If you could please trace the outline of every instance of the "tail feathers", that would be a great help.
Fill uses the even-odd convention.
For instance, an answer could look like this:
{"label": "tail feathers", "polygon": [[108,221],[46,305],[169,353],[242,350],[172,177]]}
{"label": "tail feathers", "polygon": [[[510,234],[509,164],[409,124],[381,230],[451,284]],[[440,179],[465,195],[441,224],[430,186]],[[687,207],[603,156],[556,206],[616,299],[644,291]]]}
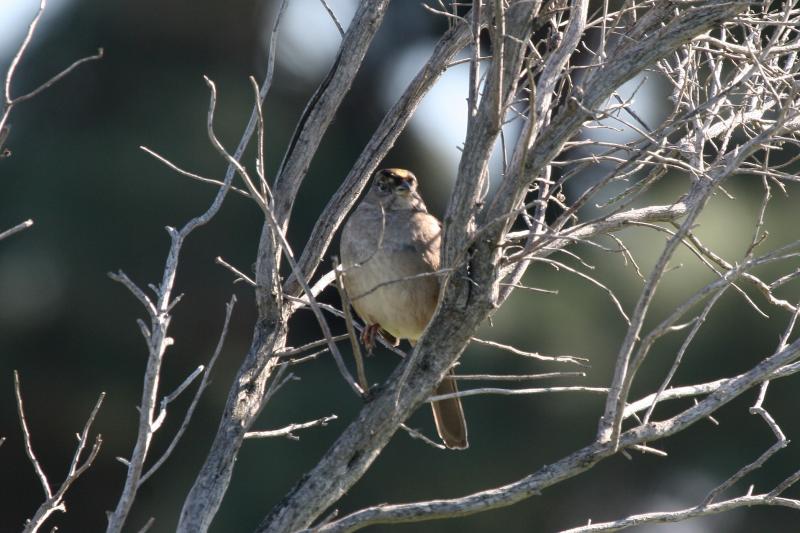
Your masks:
{"label": "tail feathers", "polygon": [[[447,447],[451,449],[466,449],[468,445],[467,428],[462,404],[460,398],[452,398],[431,403],[437,433]],[[452,394],[458,391],[456,381],[452,376],[452,369],[435,390],[436,395]]]}

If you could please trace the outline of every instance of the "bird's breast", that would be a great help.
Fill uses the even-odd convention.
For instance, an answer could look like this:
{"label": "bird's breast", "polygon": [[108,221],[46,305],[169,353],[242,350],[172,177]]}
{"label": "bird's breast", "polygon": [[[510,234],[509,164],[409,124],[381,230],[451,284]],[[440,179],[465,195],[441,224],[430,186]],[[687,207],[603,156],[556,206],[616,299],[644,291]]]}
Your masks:
{"label": "bird's breast", "polygon": [[420,337],[436,308],[439,291],[439,281],[423,244],[413,242],[409,236],[411,232],[397,224],[387,224],[381,233],[380,223],[371,223],[356,219],[356,212],[343,231],[341,247],[344,285],[353,306],[360,317],[370,324],[378,324],[396,338],[416,340]]}

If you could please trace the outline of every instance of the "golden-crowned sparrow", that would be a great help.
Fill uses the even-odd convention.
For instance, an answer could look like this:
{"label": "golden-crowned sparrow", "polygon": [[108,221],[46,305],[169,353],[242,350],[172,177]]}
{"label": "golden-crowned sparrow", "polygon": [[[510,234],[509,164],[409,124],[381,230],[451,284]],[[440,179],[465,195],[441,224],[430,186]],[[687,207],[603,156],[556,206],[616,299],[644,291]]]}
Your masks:
{"label": "golden-crowned sparrow", "polygon": [[[370,348],[377,330],[383,330],[398,340],[407,338],[413,345],[421,336],[436,309],[440,288],[439,278],[436,274],[440,263],[441,223],[430,214],[417,191],[417,178],[407,170],[393,168],[378,171],[368,193],[347,221],[342,232],[340,253],[344,269],[343,284],[355,310],[367,325],[362,339]],[[438,434],[448,448],[463,449],[468,446],[466,423],[460,399],[455,398],[431,403]],[[451,371],[436,389],[436,395],[457,392],[457,387]]]}

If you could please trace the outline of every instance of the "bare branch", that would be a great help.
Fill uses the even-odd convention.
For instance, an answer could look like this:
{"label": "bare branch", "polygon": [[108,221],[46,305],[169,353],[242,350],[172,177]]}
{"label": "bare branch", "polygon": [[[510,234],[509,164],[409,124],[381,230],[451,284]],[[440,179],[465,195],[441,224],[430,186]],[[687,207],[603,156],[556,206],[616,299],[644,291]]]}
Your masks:
{"label": "bare branch", "polygon": [[254,280],[253,280],[235,267],[227,262],[221,257],[215,257],[215,262],[221,265],[229,270],[235,274],[238,278],[234,282],[242,280],[251,286],[255,288],[256,284]]}
{"label": "bare branch", "polygon": [[[600,461],[616,453],[617,448],[611,441],[597,441],[515,482],[455,499],[429,501],[395,505],[380,505],[359,511],[314,530],[320,532],[349,531],[380,523],[403,523],[466,515],[506,506],[538,494],[547,487],[586,471]],[[800,339],[781,350],[766,358],[748,372],[724,382],[707,398],[667,420],[645,424],[624,432],[620,437],[619,448],[626,448],[667,437],[682,430],[713,412],[747,390],[768,378],[771,373],[800,357]]]}
{"label": "bare branch", "polygon": [[[141,150],[150,155],[162,163],[170,169],[182,175],[201,182],[215,185],[220,187],[224,187],[224,182],[211,178],[207,178],[183,169],[163,156],[148,147],[140,146]],[[246,191],[230,185],[230,190],[248,198],[250,197],[250,194]]]}
{"label": "bare branch", "polygon": [[381,24],[390,0],[374,0],[361,2],[344,37],[339,52],[328,74],[308,103],[302,115],[278,172],[275,184],[275,217],[281,228],[285,229],[297,193],[313,157],[344,96],[348,91],[376,32]]}
{"label": "bare branch", "polygon": [[24,413],[19,377],[18,373],[14,371],[14,383],[18,414],[23,434],[26,453],[35,471],[47,499],[52,498],[52,491],[48,480],[34,452],[31,441],[31,438]]}
{"label": "bare branch", "polygon": [[[358,396],[366,394],[366,390],[361,388],[350,374],[336,345],[329,327],[317,302],[307,282],[298,267],[291,248],[282,230],[275,217],[272,206],[267,204],[267,199],[261,196],[257,190],[247,171],[232,155],[227,152],[214,133],[213,124],[209,120],[208,129],[209,138],[216,149],[229,163],[235,167],[236,171],[245,183],[252,199],[259,205],[264,212],[267,223],[272,232],[273,237],[278,241],[280,248],[298,279],[308,299],[308,303],[313,312],[328,343],[328,347],[333,355],[340,373],[346,382]],[[213,95],[217,94],[214,83],[206,78],[207,83]],[[263,129],[263,123],[259,120],[259,130]],[[260,111],[260,104],[256,103],[257,107]]]}
{"label": "bare branch", "polygon": [[[170,227],[166,228],[171,240],[160,283],[155,289],[157,300],[154,304],[122,273],[110,276],[124,284],[140,299],[150,315],[150,328],[147,335],[148,345],[148,354],[141,402],[139,406],[139,422],[136,442],[128,463],[126,479],[120,498],[114,511],[108,514],[108,533],[117,533],[121,531],[129,513],[141,482],[144,466],[153,436],[157,428],[155,415],[161,367],[166,350],[173,342],[167,333],[171,320],[170,312],[177,300],[171,296],[177,274],[179,259],[185,240],[195,229],[208,223],[219,211],[230,187],[235,171],[235,165],[230,163],[224,181],[208,208],[201,214],[191,219],[179,230]],[[207,116],[207,124],[212,124],[216,103],[216,96],[212,91]],[[251,134],[246,131],[235,157],[240,158]]]}
{"label": "bare branch", "polygon": [[[287,348],[277,354],[280,357],[286,358],[294,356],[322,346],[328,345],[329,339],[321,339],[316,341],[313,341],[297,348]],[[344,334],[332,337],[332,340],[337,342],[341,340],[350,339],[350,334]]]}
{"label": "bare branch", "polygon": [[753,462],[743,467],[732,476],[709,493],[700,505],[702,507],[706,507],[723,492],[731,487],[737,482],[753,471],[759,468],[771,457],[780,450],[788,445],[788,441],[784,439],[775,443]]}
{"label": "bare branch", "polygon": [[[319,217],[298,262],[301,269],[307,278],[311,278],[345,216],[352,207],[378,164],[386,155],[413,115],[423,98],[434,85],[450,62],[470,41],[472,34],[470,24],[460,23],[452,26],[437,43],[429,59],[408,86],[400,98],[387,113],[348,174]],[[295,295],[299,293],[300,287],[292,276],[284,285],[287,293]],[[484,10],[484,25],[488,19],[488,10]]]}
{"label": "bare branch", "polygon": [[401,429],[403,429],[411,438],[419,440],[428,445],[439,450],[447,450],[447,447],[440,443],[434,441],[426,436],[420,432],[404,424],[401,424]]}
{"label": "bare branch", "polygon": [[[371,40],[380,25],[387,1],[362,3],[346,33],[333,69],[307,107],[273,185],[274,203],[268,211],[262,231],[256,263],[256,301],[259,317],[250,350],[231,387],[226,408],[207,459],[200,471],[184,503],[177,531],[194,533],[207,530],[225,494],[236,458],[246,432],[268,400],[267,380],[276,377],[287,368],[273,354],[280,351],[286,342],[287,324],[291,311],[283,308],[284,299],[280,286],[280,256],[284,243],[278,243],[283,237],[295,195],[299,189],[315,149],[349,87]],[[290,259],[293,271],[304,273],[295,283],[301,284],[307,295],[314,295],[306,282],[313,273]],[[272,32],[272,43],[268,71],[271,75],[279,25],[277,19]],[[329,347],[337,353],[329,331],[325,332]],[[323,319],[320,324],[324,331],[327,326]],[[258,113],[259,106],[254,106],[254,115]]]}
{"label": "bare branch", "polygon": [[533,395],[549,393],[568,392],[589,392],[605,394],[608,392],[608,388],[576,386],[571,386],[561,387],[556,386],[552,387],[519,389],[495,388],[483,388],[463,390],[456,393],[431,396],[427,401],[432,402],[453,398],[460,398],[479,395]]}
{"label": "bare branch", "polygon": [[[440,270],[434,273],[440,283],[438,306],[425,331],[400,362],[314,466],[266,516],[256,531],[286,533],[314,526],[314,531],[350,531],[371,525],[463,516],[516,503],[584,472],[617,453],[631,459],[634,451],[664,457],[666,447],[653,444],[712,416],[739,395],[760,386],[759,396],[751,409],[773,432],[776,442],[751,463],[730,468],[733,473],[693,509],[635,516],[574,529],[592,531],[679,520],[748,505],[800,506],[781,494],[800,479],[800,472],[788,472],[770,493],[717,501],[789,443],[778,421],[764,407],[770,381],[799,373],[800,340],[791,340],[800,308],[776,290],[798,277],[799,242],[770,247],[772,191],[790,192],[799,156],[783,154],[800,147],[798,8],[791,3],[757,6],[737,0],[660,1],[618,5],[605,1],[590,15],[588,0],[561,2],[516,0],[464,3],[439,4],[449,28],[415,79],[387,115],[320,216],[301,255],[289,247],[289,222],[308,171],[384,17],[389,0],[362,1],[346,33],[325,0],[320,0],[344,36],[337,57],[301,116],[273,181],[267,179],[267,136],[262,104],[268,81],[258,90],[251,120],[235,154],[228,152],[213,133],[214,85],[207,119],[209,140],[229,165],[224,180],[189,173],[149,151],[176,172],[219,188],[211,208],[179,230],[168,228],[172,241],[162,279],[151,297],[121,273],[115,275],[146,307],[150,323],[141,322],[149,353],[137,444],[127,464],[129,476],[117,512],[124,519],[135,491],[153,471],[141,474],[150,439],[165,417],[168,402],[202,374],[201,393],[209,371],[199,369],[166,398],[157,391],[161,358],[172,340],[167,336],[170,314],[179,298],[171,296],[181,243],[192,230],[212,218],[236,176],[264,216],[252,277],[221,259],[217,261],[254,288],[258,316],[249,349],[233,382],[212,448],[183,506],[178,532],[207,532],[227,489],[240,448],[246,438],[281,436],[297,438],[296,430],[326,424],[330,417],[263,432],[249,431],[266,404],[287,384],[299,380],[290,367],[330,351],[342,377],[358,395],[369,391],[356,333],[363,328],[350,314],[350,306],[365,295],[346,295],[338,283],[343,310],[317,299],[337,278],[338,266],[318,279],[316,274],[341,222],[429,89],[465,47],[469,69],[466,139],[444,219]],[[335,512],[317,522],[364,474],[399,429],[437,448],[441,447],[406,424],[423,403],[465,396],[565,393],[604,394],[605,406],[594,441],[537,471],[521,472],[516,481],[457,498],[374,506],[337,519]],[[584,371],[502,375],[478,372],[455,379],[491,383],[449,395],[433,395],[437,385],[472,342],[528,358],[588,366],[588,359],[528,352],[501,342],[473,338],[516,288],[535,290],[522,283],[528,267],[537,260],[577,274],[606,292],[628,326],[617,347],[609,386],[512,387],[512,383],[554,377],[586,377]],[[675,387],[673,383],[705,332],[703,324],[723,310],[720,301],[731,288],[766,321],[786,310],[793,314],[779,342],[742,374],[721,370],[721,379]],[[710,201],[732,202],[735,180],[763,184],[758,212],[745,233],[743,256],[728,258],[711,238],[698,239]],[[594,251],[622,254],[637,305],[626,310],[595,259],[583,259],[582,243]],[[645,384],[636,379],[657,345],[680,335],[663,379],[631,404],[629,394]],[[645,92],[652,71],[669,85],[664,119],[641,116],[623,84]],[[713,278],[683,285],[690,295],[672,304],[664,281],[684,274],[673,263],[685,246]],[[285,345],[297,311],[312,311],[323,337],[296,348]],[[648,238],[644,272],[634,259],[631,232]],[[254,130],[258,133],[254,176],[240,157]],[[337,345],[348,336],[356,355],[356,382]],[[272,77],[282,1],[272,33],[267,79]],[[501,173],[488,164],[498,144],[503,152]],[[580,263],[576,267],[548,258],[556,251]],[[332,335],[337,317],[343,317],[348,335]],[[598,130],[623,134],[607,140],[594,137]],[[597,236],[609,236],[617,245],[608,245]],[[658,299],[671,302],[665,313]],[[418,275],[396,280],[412,283]],[[481,57],[482,44],[492,57]]]}
{"label": "bare branch", "polygon": [[603,289],[609,296],[616,308],[627,324],[630,324],[630,319],[625,312],[619,300],[611,289],[601,282],[593,277],[583,272],[581,272],[561,262],[546,258],[537,258],[536,261],[545,262],[557,269],[563,269],[576,275]]}
{"label": "bare branch", "polygon": [[43,487],[46,497],[33,516],[26,522],[24,530],[27,533],[34,533],[39,530],[50,516],[57,511],[66,512],[66,508],[63,500],[70,487],[92,464],[99,452],[102,442],[102,437],[97,434],[87,457],[82,460],[82,456],[86,446],[92,425],[105,397],[105,393],[101,393],[88,418],[81,433],[77,435],[78,442],[66,475],[58,489],[53,493],[42,467],[34,453],[31,442],[31,438],[23,410],[22,397],[18,373],[15,370],[14,375],[15,393],[17,401],[18,412],[23,432],[26,452],[36,472]]}
{"label": "bare branch", "polygon": [[344,37],[345,32],[340,22],[326,0],[320,0],[323,6],[331,18],[341,36]]}
{"label": "bare branch", "polygon": [[581,366],[589,366],[589,359],[580,357],[566,355],[554,356],[547,356],[532,352],[527,352],[514,347],[493,341],[481,339],[474,337],[470,341],[480,344],[503,350],[514,354],[539,360],[545,361],[562,362],[574,364]]}
{"label": "bare branch", "polygon": [[[0,232],[0,241],[14,234],[24,230],[30,227],[34,224],[33,220],[29,219],[7,230]],[[2,147],[2,143],[0,143],[0,148]]]}
{"label": "bare branch", "polygon": [[33,90],[23,95],[14,98],[8,105],[15,105],[32,98],[36,96],[68,75],[78,67],[85,63],[101,59],[103,58],[104,52],[102,48],[99,48],[96,54],[84,57],[75,61],[67,67]]}
{"label": "bare branch", "polygon": [[7,70],[3,88],[3,101],[0,107],[0,158],[5,157],[11,152],[2,150],[9,133],[8,119],[12,110],[16,105],[32,98],[53,85],[68,75],[84,63],[97,60],[103,57],[103,50],[99,49],[95,55],[85,57],[75,61],[70,65],[28,93],[16,97],[12,95],[12,85],[15,72],[26,52],[41,18],[46,8],[46,0],[40,0],[39,7],[27,30],[25,37],[13,57]]}
{"label": "bare branch", "polygon": [[352,315],[350,311],[351,307],[351,302],[344,287],[342,282],[340,265],[337,258],[333,258],[333,270],[336,276],[336,285],[342,304],[342,308],[348,335],[351,345],[356,365],[358,380],[362,390],[369,391],[369,386],[365,371],[361,352],[359,342],[356,336]]}
{"label": "bare branch", "polygon": [[158,416],[153,422],[153,430],[158,430],[165,419],[167,414],[167,406],[173,401],[192,384],[199,375],[203,372],[205,368],[203,365],[199,365],[192,373],[188,375],[180,385],[170,394],[162,398],[160,406],[160,411]]}
{"label": "bare branch", "polygon": [[605,531],[616,531],[646,524],[681,522],[696,517],[711,515],[743,507],[762,506],[782,506],[800,511],[800,501],[783,498],[776,498],[763,494],[761,495],[752,495],[735,498],[714,504],[675,511],[650,513],[632,516],[612,522],[599,523],[565,530],[560,533],[591,533]]}
{"label": "bare branch", "polygon": [[[169,445],[162,455],[141,477],[139,481],[139,487],[155,473],[169,457],[176,447],[186,430],[203,393],[208,386],[210,381],[211,372],[221,352],[227,337],[228,329],[233,310],[236,303],[236,297],[232,296],[226,307],[226,312],[222,330],[220,334],[216,348],[208,363],[204,368],[202,365],[197,370],[204,369],[203,376],[196,392],[186,412],[182,423]],[[182,384],[171,396],[179,394],[185,388]],[[184,383],[188,383],[194,377],[190,375]]]}
{"label": "bare branch", "polygon": [[264,438],[285,437],[294,440],[299,440],[299,436],[295,434],[297,430],[320,426],[327,426],[329,422],[339,418],[335,415],[330,415],[325,417],[307,422],[301,423],[295,423],[276,430],[254,431],[246,432],[244,438],[247,439]]}
{"label": "bare branch", "polygon": [[536,374],[505,375],[483,374],[461,374],[455,375],[451,378],[460,381],[530,381],[534,380],[558,378],[569,377],[586,377],[586,372],[552,372],[548,373]]}

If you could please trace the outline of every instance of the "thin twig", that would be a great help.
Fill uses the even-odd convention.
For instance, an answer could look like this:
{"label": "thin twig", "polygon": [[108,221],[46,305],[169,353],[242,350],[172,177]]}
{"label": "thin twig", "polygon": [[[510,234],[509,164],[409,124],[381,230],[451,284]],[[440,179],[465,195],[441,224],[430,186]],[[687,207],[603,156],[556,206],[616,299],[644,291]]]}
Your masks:
{"label": "thin twig", "polygon": [[16,97],[14,97],[11,103],[15,105],[30,99],[47,89],[68,75],[78,67],[85,63],[101,59],[104,55],[104,50],[100,47],[95,54],[78,59],[48,80],[43,83],[33,90],[23,95]]}
{"label": "thin twig", "polygon": [[[300,354],[319,347],[328,345],[328,339],[320,339],[295,348],[288,347],[276,354],[276,356],[284,358],[292,357],[296,355]],[[350,334],[343,334],[332,337],[335,342],[349,338]]]}
{"label": "thin twig", "polygon": [[28,457],[34,469],[47,499],[52,498],[52,491],[46,475],[34,452],[31,441],[31,436],[27,424],[24,412],[18,371],[14,370],[14,384],[18,415],[23,433],[25,450]]}
{"label": "thin twig", "polygon": [[432,396],[425,401],[430,402],[434,402],[449,399],[466,397],[480,395],[533,395],[566,392],[588,392],[604,394],[608,392],[608,388],[598,387],[570,386],[566,386],[560,387],[557,386],[553,387],[536,388],[518,389],[496,388],[481,388],[464,390],[459,392]]}
{"label": "thin twig", "polygon": [[204,365],[199,365],[193,372],[189,374],[179,386],[170,394],[162,398],[159,415],[157,417],[153,422],[153,430],[158,430],[165,419],[167,414],[167,406],[173,401],[193,383],[194,381],[205,369]]}
{"label": "thin twig", "polygon": [[[7,230],[0,232],[0,241],[14,234],[24,230],[34,225],[33,219],[29,219],[22,222]],[[2,147],[2,143],[0,143],[0,147]]]}
{"label": "thin twig", "polygon": [[221,265],[229,270],[235,274],[238,278],[233,282],[239,281],[243,281],[252,287],[257,286],[254,280],[246,275],[242,272],[219,256],[214,259],[216,263]]}
{"label": "thin twig", "polygon": [[[237,301],[235,295],[232,295],[230,300],[226,305],[226,311],[221,333],[220,334],[213,354],[204,368],[202,364],[197,370],[203,369],[203,376],[192,400],[185,414],[181,425],[173,437],[172,441],[164,452],[142,476],[139,482],[139,487],[145,482],[159,469],[172,453],[181,439],[186,430],[203,393],[210,383],[211,372],[221,352],[227,337],[229,325],[233,310]],[[183,389],[179,387],[173,394],[180,393],[178,392]],[[189,381],[188,378],[185,383]],[[194,379],[191,375],[190,378]]]}
{"label": "thin twig", "polygon": [[[267,224],[271,227],[274,236],[279,242],[281,251],[288,261],[307,297],[309,304],[328,343],[329,348],[334,357],[337,367],[345,381],[354,391],[360,397],[366,393],[350,374],[334,341],[329,327],[315,298],[306,280],[298,266],[291,248],[285,236],[284,231],[278,223],[275,217],[272,206],[267,204],[266,198],[262,197],[257,190],[247,171],[236,158],[227,151],[216,136],[213,126],[213,120],[209,120],[207,129],[209,138],[213,146],[226,161],[235,168],[236,172],[246,184],[252,198],[257,203],[264,213]],[[216,86],[210,79],[204,78],[212,94],[212,101],[216,100]],[[263,122],[258,121],[258,127],[263,129]],[[260,109],[258,102],[255,108]],[[213,109],[210,117],[213,117]]]}
{"label": "thin twig", "polygon": [[[155,151],[145,146],[140,146],[139,148],[146,153],[150,155],[166,166],[170,169],[182,175],[201,182],[211,184],[220,187],[225,186],[224,182],[211,178],[204,177],[186,170],[180,167]],[[250,194],[246,191],[231,185],[230,190],[248,198],[250,197]]]}
{"label": "thin twig", "polygon": [[410,427],[405,424],[401,424],[400,428],[404,430],[411,438],[419,440],[430,446],[440,450],[447,450],[447,447],[442,444],[435,441],[427,437],[420,432]]}
{"label": "thin twig", "polygon": [[295,434],[297,430],[320,426],[327,426],[329,422],[339,418],[335,415],[330,415],[325,417],[307,422],[301,423],[294,423],[279,429],[273,430],[256,431],[246,432],[244,436],[245,439],[264,438],[285,437],[294,440],[300,440],[299,436]]}
{"label": "thin twig", "polygon": [[700,505],[700,507],[706,507],[723,492],[731,487],[737,482],[753,471],[759,468],[771,457],[780,450],[788,445],[788,441],[784,439],[776,442],[756,459],[756,460],[740,469],[733,475],[724,482],[709,492]]}
{"label": "thin twig", "polygon": [[512,346],[493,341],[481,339],[476,337],[472,337],[471,341],[476,343],[492,347],[518,355],[544,361],[548,361],[569,363],[587,367],[589,366],[589,359],[575,356],[564,355],[558,356],[548,356],[537,353],[520,350]]}
{"label": "thin twig", "polygon": [[323,6],[328,13],[335,25],[340,35],[340,36],[344,37],[345,31],[342,25],[329,5],[326,0],[320,0]]}
{"label": "thin twig", "polygon": [[564,530],[559,533],[591,533],[609,531],[617,531],[631,527],[660,523],[671,523],[683,521],[698,517],[711,515],[739,508],[745,508],[759,505],[770,506],[780,506],[800,510],[800,501],[783,498],[776,498],[770,497],[766,494],[744,496],[705,506],[699,506],[681,510],[649,513],[631,516],[611,522],[598,523]]}
{"label": "thin twig", "polygon": [[[26,52],[41,18],[46,8],[46,0],[40,0],[40,4],[36,14],[29,25],[25,36],[13,58],[6,72],[3,93],[3,102],[0,108],[0,149],[1,151],[9,132],[9,127],[7,122],[11,112],[16,105],[32,98],[53,85],[68,75],[77,68],[84,63],[103,58],[103,50],[99,48],[95,55],[85,57],[75,61],[70,65],[31,91],[18,97],[12,96],[12,84],[15,72]],[[1,152],[0,157],[5,157],[9,152]]]}
{"label": "thin twig", "polygon": [[484,374],[457,374],[450,377],[459,381],[531,381],[536,380],[569,377],[586,377],[586,372],[550,372],[552,373],[508,375]]}
{"label": "thin twig", "polygon": [[351,310],[351,303],[342,282],[338,258],[333,257],[333,270],[336,276],[336,285],[342,304],[342,310],[344,315],[347,332],[350,340],[356,365],[357,376],[362,389],[365,391],[369,391],[369,385],[366,376],[360,345],[356,335]]}
{"label": "thin twig", "polygon": [[630,324],[630,319],[623,309],[622,305],[612,290],[600,281],[585,273],[579,271],[561,262],[546,258],[541,258],[541,257],[534,260],[538,262],[544,262],[552,266],[557,269],[563,269],[576,275],[603,289],[609,296],[616,308],[627,324]]}
{"label": "thin twig", "polygon": [[26,452],[45,490],[46,498],[33,515],[26,523],[23,532],[28,533],[35,533],[55,511],[66,512],[64,497],[71,486],[92,464],[99,452],[102,444],[102,436],[97,434],[87,457],[82,462],[82,456],[89,439],[89,433],[105,397],[105,393],[100,394],[84,425],[82,432],[76,435],[78,442],[68,469],[66,476],[55,493],[52,492],[45,474],[34,453],[32,448],[30,435],[23,410],[21,393],[18,373],[14,371],[15,391],[20,421],[22,426]]}

